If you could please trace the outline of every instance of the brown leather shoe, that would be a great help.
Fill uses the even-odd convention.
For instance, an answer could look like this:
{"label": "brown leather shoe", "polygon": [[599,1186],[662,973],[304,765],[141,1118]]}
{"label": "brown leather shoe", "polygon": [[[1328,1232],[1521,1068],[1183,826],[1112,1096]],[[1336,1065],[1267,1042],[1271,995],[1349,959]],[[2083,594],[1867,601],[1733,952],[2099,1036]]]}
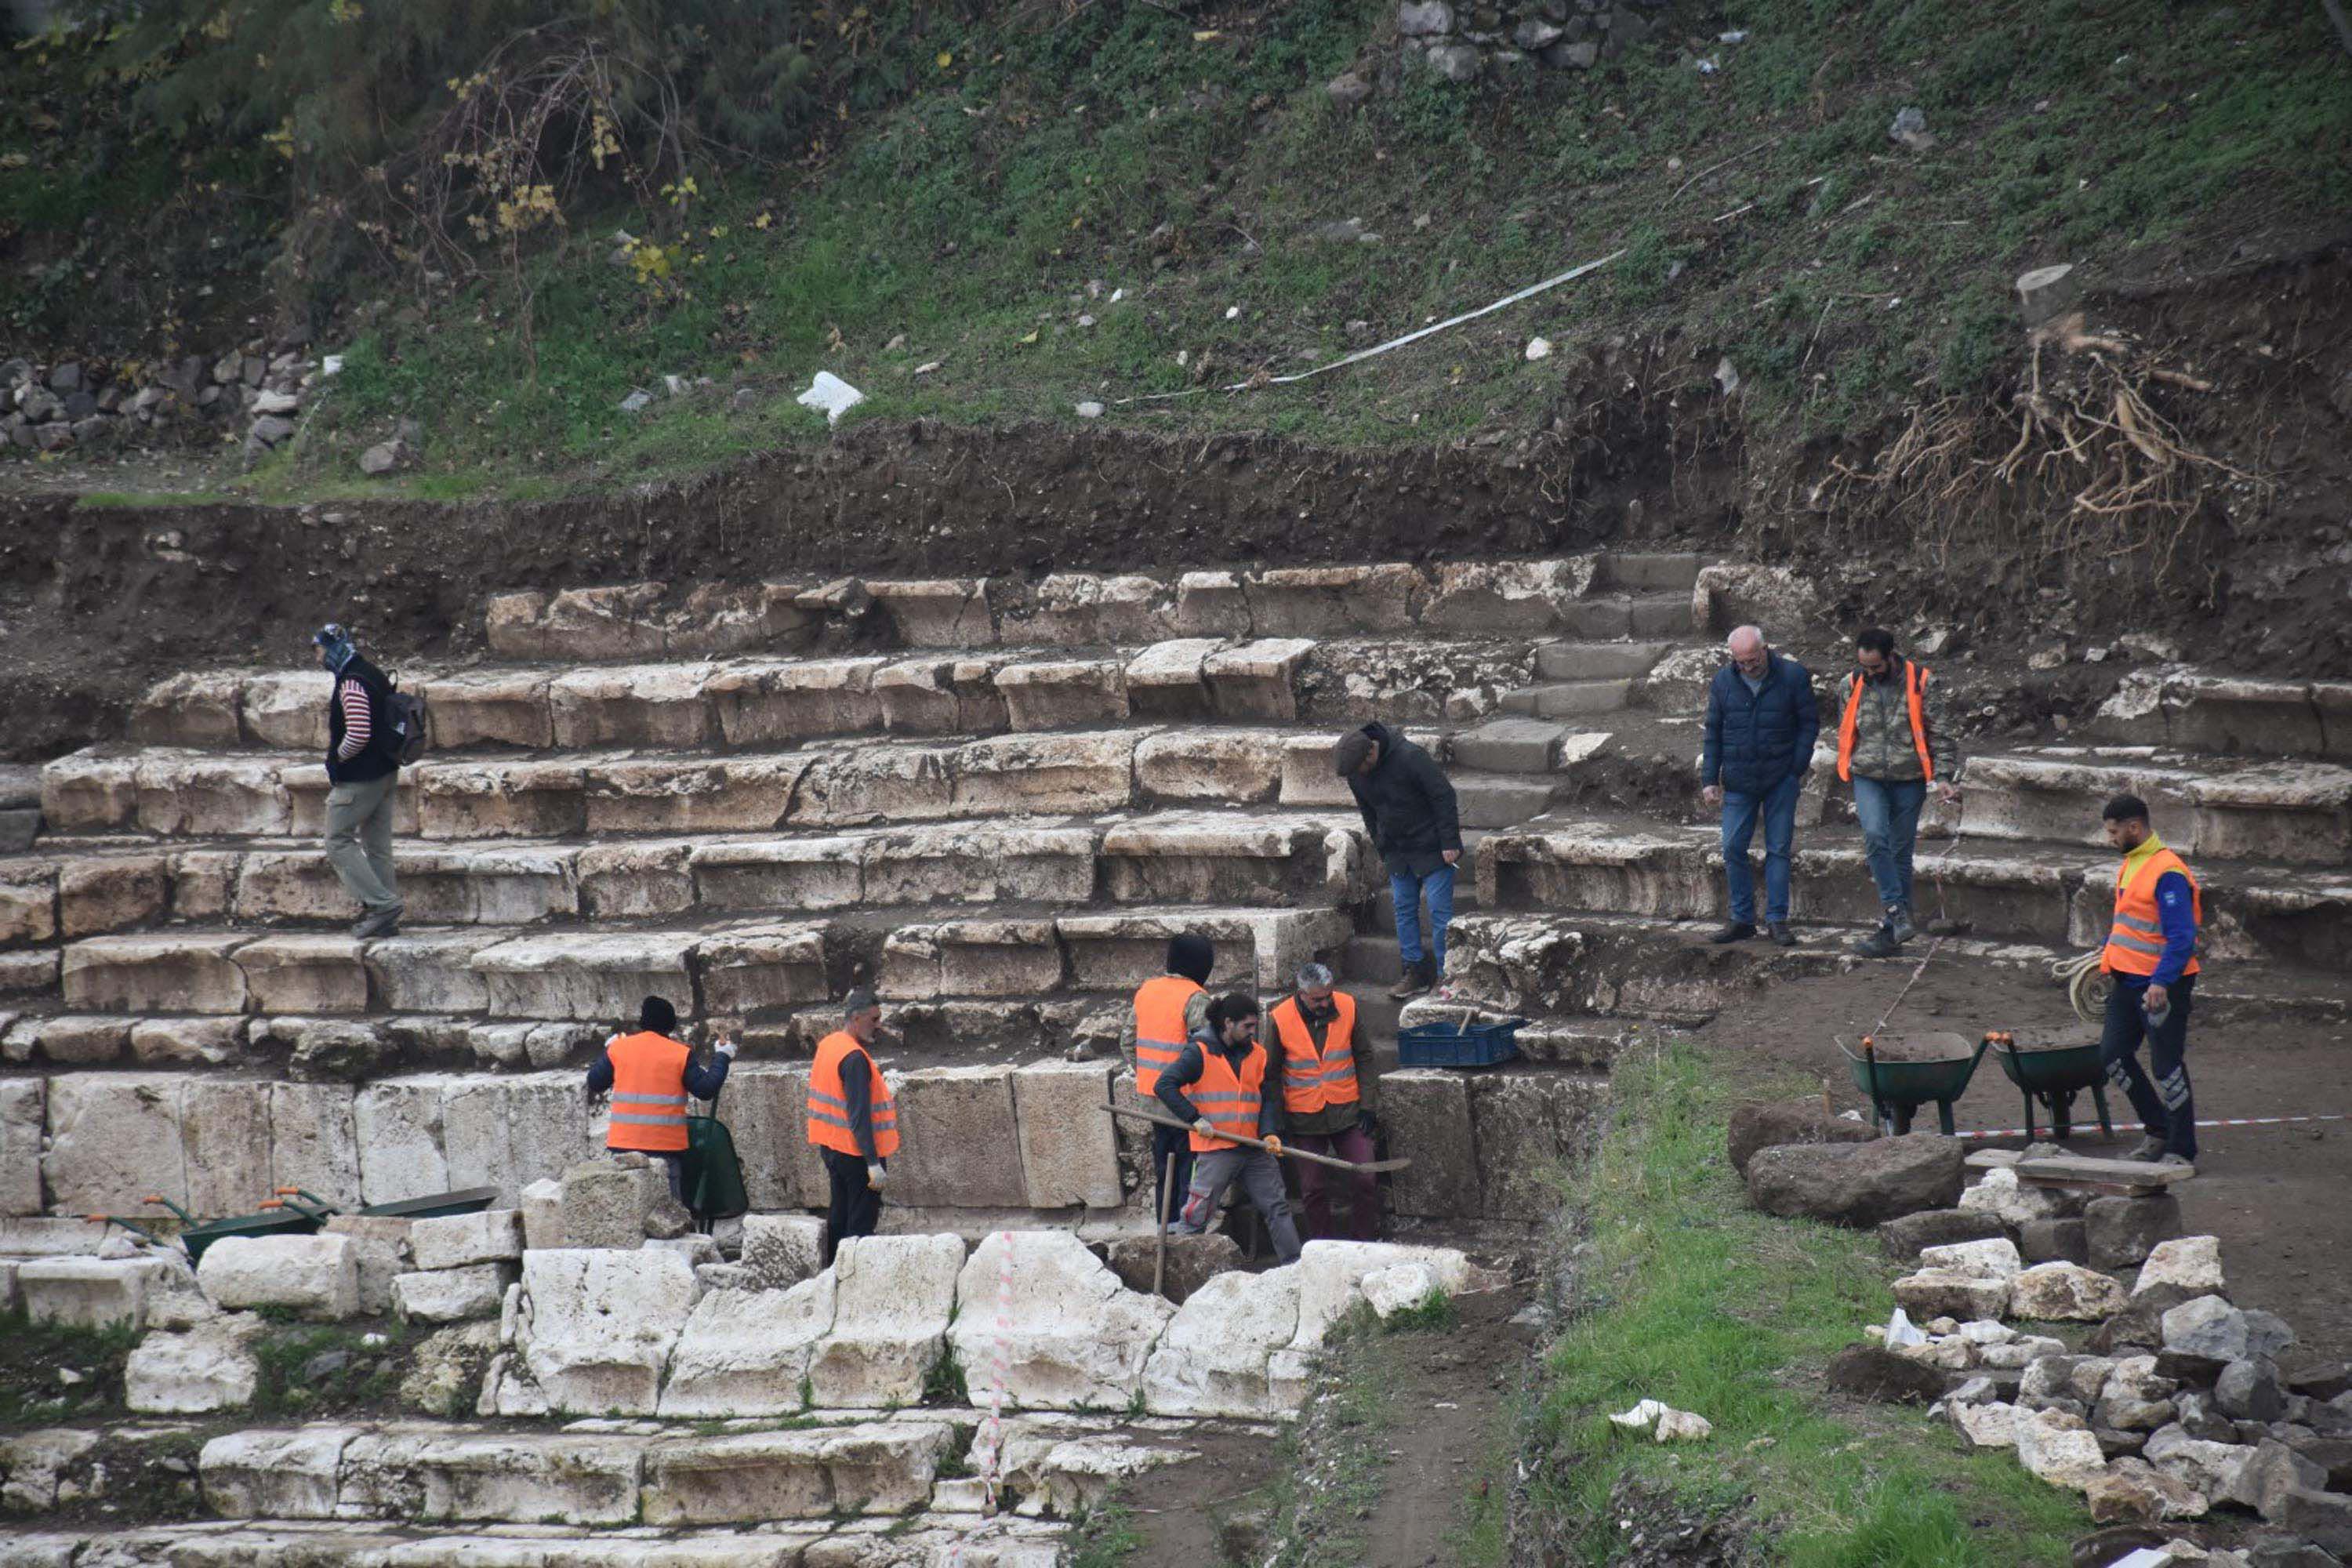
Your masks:
{"label": "brown leather shoe", "polygon": [[1391,999],[1401,1002],[1421,994],[1430,990],[1435,983],[1434,961],[1425,958],[1408,966],[1400,981],[1389,989],[1388,994]]}

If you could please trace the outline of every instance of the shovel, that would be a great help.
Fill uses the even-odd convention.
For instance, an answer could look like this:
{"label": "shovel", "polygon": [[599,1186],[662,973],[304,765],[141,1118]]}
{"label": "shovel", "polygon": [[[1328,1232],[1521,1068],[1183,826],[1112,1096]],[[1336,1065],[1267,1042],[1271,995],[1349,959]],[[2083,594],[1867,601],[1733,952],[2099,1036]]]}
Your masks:
{"label": "shovel", "polygon": [[[1379,1161],[1360,1164],[1285,1145],[1278,1152],[1284,1157],[1359,1173],[1374,1173],[1397,1171],[1410,1167],[1410,1157]],[[1173,1118],[1106,1103],[1104,1109],[1115,1117],[1189,1131],[1190,1126]],[[1244,1146],[1264,1150],[1270,1149],[1267,1142],[1248,1136],[1219,1132],[1218,1138]]]}

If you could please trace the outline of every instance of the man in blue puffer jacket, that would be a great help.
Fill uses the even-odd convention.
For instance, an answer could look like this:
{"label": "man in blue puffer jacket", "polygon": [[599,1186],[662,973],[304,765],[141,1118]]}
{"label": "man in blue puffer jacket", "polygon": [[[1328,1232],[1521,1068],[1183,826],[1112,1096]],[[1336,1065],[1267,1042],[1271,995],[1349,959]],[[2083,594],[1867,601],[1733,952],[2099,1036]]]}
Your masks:
{"label": "man in blue puffer jacket", "polygon": [[1800,663],[1770,650],[1759,627],[1746,625],[1731,632],[1727,643],[1731,664],[1717,673],[1711,687],[1705,725],[1702,779],[1707,802],[1721,806],[1721,835],[1730,909],[1730,921],[1710,939],[1717,943],[1737,942],[1757,934],[1754,889],[1748,851],[1759,819],[1762,819],[1766,843],[1766,928],[1776,945],[1795,945],[1789,925],[1791,851],[1798,795],[1813,754],[1820,722],[1810,674]]}

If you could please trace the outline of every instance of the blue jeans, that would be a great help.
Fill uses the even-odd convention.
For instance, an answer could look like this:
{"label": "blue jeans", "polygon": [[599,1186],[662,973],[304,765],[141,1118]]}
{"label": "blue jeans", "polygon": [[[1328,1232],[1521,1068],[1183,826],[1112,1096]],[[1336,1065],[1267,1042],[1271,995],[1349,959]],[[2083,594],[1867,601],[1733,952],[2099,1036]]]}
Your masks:
{"label": "blue jeans", "polygon": [[1760,816],[1766,844],[1767,922],[1780,922],[1788,920],[1790,891],[1790,860],[1797,802],[1801,786],[1801,776],[1792,773],[1764,794],[1747,794],[1725,788],[1721,816],[1721,837],[1732,921],[1755,924],[1755,896],[1748,851]]}
{"label": "blue jeans", "polygon": [[1420,915],[1423,895],[1426,893],[1431,931],[1430,949],[1439,973],[1443,973],[1445,952],[1445,930],[1451,919],[1455,869],[1453,866],[1443,866],[1423,878],[1406,872],[1391,872],[1390,879],[1401,959],[1408,966],[1419,963],[1424,956],[1420,930]]}
{"label": "blue jeans", "polygon": [[1885,781],[1856,776],[1853,781],[1856,814],[1864,833],[1867,858],[1881,908],[1899,905],[1907,910],[1912,906],[1914,854],[1917,826],[1929,787],[1924,780]]}

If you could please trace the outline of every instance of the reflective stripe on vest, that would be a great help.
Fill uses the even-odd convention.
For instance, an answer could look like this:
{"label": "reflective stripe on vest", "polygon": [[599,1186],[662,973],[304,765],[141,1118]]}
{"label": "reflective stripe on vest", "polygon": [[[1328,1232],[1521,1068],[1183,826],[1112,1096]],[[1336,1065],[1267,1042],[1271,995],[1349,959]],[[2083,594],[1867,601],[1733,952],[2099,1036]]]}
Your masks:
{"label": "reflective stripe on vest", "polygon": [[648,1152],[677,1152],[688,1149],[687,1104],[683,1076],[689,1051],[686,1046],[656,1033],[643,1031],[615,1037],[605,1047],[614,1075],[605,1145],[610,1149]]}
{"label": "reflective stripe on vest", "polygon": [[1322,1111],[1330,1105],[1358,1102],[1360,1091],[1351,1038],[1358,1008],[1352,997],[1343,992],[1335,992],[1332,999],[1338,1013],[1327,1028],[1323,1047],[1318,1054],[1297,996],[1287,997],[1270,1012],[1283,1052],[1283,1099],[1288,1111],[1309,1114]]}
{"label": "reflective stripe on vest", "polygon": [[896,1127],[895,1100],[887,1079],[864,1047],[845,1029],[827,1035],[820,1043],[811,1067],[806,1105],[806,1134],[809,1143],[860,1159],[867,1157],[857,1145],[841,1068],[853,1053],[865,1058],[868,1072],[869,1109],[876,1158],[887,1158],[898,1152],[899,1141]]}
{"label": "reflective stripe on vest", "polygon": [[[1915,749],[1922,765],[1924,780],[1933,783],[1936,773],[1927,739],[1924,708],[1924,687],[1932,671],[1906,659],[1906,697]],[[1865,678],[1858,672],[1852,679],[1840,728],[1837,767],[1840,780],[1852,780],[1852,759],[1858,735],[1860,704]]]}
{"label": "reflective stripe on vest", "polygon": [[1186,977],[1163,974],[1147,982],[1137,990],[1133,1000],[1136,1031],[1136,1087],[1140,1096],[1154,1096],[1160,1074],[1173,1066],[1185,1043],[1189,1033],[1184,1021],[1185,1005],[1192,996],[1202,993],[1203,987]]}
{"label": "reflective stripe on vest", "polygon": [[[1263,1103],[1263,1088],[1269,1058],[1263,1044],[1253,1043],[1238,1074],[1221,1052],[1202,1047],[1202,1077],[1185,1091],[1193,1107],[1224,1134],[1257,1138]],[[1196,1153],[1236,1147],[1228,1138],[1207,1136],[1194,1131],[1189,1142]]]}
{"label": "reflective stripe on vest", "polygon": [[[2102,968],[2107,973],[2152,977],[2159,966],[2166,944],[2155,892],[2164,874],[2179,871],[2188,881],[2191,891],[2193,918],[2201,929],[2201,890],[2179,856],[2161,847],[2134,868],[2128,860],[2117,867],[2114,920],[2102,956]],[[2182,974],[2197,973],[2200,965],[2193,953],[2183,968]]]}

